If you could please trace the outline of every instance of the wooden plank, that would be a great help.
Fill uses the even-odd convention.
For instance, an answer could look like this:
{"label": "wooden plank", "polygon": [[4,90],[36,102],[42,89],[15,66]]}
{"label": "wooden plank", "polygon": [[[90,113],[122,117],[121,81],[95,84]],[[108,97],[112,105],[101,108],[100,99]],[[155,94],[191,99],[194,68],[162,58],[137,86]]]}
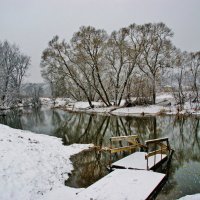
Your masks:
{"label": "wooden plank", "polygon": [[135,145],[129,145],[131,146],[126,146],[122,147],[112,148],[110,149],[110,153],[115,153],[123,151],[126,151],[137,148],[137,146]]}
{"label": "wooden plank", "polygon": [[139,135],[131,135],[129,136],[125,136],[111,137],[110,140],[112,142],[117,141],[121,141],[134,140],[139,137],[137,136]]}
{"label": "wooden plank", "polygon": [[78,192],[77,199],[86,200],[92,199],[93,200],[124,200],[122,199],[131,200],[142,200],[149,199],[149,197],[159,186],[165,178],[167,176],[164,174],[158,173],[150,171],[141,170],[137,170],[119,169],[110,173],[106,176],[87,188],[79,193]]}

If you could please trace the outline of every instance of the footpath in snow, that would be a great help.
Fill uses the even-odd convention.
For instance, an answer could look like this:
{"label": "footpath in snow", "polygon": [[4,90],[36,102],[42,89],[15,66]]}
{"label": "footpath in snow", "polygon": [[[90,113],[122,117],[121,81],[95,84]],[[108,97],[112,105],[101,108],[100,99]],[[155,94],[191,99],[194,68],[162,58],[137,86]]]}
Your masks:
{"label": "footpath in snow", "polygon": [[[43,196],[50,196],[47,194],[54,192],[52,191],[63,191],[69,198],[81,189],[71,188],[64,186],[64,182],[68,177],[68,173],[70,173],[73,168],[70,158],[71,155],[78,153],[83,150],[88,148],[92,145],[76,144],[68,146],[62,145],[61,139],[45,135],[35,134],[28,131],[24,131],[10,128],[10,127],[0,124],[0,200],[30,200],[43,199]],[[62,192],[59,194],[62,195]]]}

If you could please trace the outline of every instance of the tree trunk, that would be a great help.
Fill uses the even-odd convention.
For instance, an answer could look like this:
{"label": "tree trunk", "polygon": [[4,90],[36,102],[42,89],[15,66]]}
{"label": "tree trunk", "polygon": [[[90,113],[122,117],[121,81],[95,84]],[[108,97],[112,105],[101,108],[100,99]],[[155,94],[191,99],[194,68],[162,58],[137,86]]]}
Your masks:
{"label": "tree trunk", "polygon": [[152,103],[155,104],[156,102],[156,81],[154,76],[153,81],[152,88],[153,86],[152,91]]}

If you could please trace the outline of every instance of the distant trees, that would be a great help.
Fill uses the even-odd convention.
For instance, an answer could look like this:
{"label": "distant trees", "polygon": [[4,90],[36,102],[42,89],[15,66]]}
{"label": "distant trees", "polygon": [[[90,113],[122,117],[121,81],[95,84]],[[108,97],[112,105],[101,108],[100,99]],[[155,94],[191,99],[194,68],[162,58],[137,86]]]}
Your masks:
{"label": "distant trees", "polygon": [[19,97],[20,87],[24,76],[30,64],[30,57],[24,55],[20,52],[19,48],[14,45],[11,45],[9,42],[5,41],[4,43],[0,42],[0,106],[10,106],[15,102],[16,102]]}
{"label": "distant trees", "polygon": [[42,105],[41,104],[40,96],[41,98],[44,93],[42,86],[42,84],[33,83],[29,83],[24,89],[25,94],[26,92],[26,97],[27,95],[30,99],[30,102],[34,108],[38,108]]}

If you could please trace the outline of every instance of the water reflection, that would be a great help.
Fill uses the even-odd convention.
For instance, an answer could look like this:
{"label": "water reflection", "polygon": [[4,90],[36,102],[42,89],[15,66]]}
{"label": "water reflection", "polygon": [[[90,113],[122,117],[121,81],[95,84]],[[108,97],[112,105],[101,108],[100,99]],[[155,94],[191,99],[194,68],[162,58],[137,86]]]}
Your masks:
{"label": "water reflection", "polygon": [[108,154],[104,152],[100,152],[92,150],[88,150],[90,151],[86,151],[82,152],[71,158],[73,162],[74,169],[71,176],[69,178],[66,182],[66,185],[73,187],[87,187],[95,182],[104,176],[109,172],[106,168],[107,165],[109,160]]}
{"label": "water reflection", "polygon": [[[141,117],[121,117],[94,115],[75,113],[70,113],[59,110],[51,110],[47,108],[44,108],[40,110],[34,110],[12,111],[5,116],[0,116],[0,123],[6,124],[15,128],[30,130],[39,133],[57,136],[62,138],[65,144],[80,143],[93,143],[98,146],[108,146],[110,136],[116,136],[138,134],[142,143],[146,140],[161,137],[168,137],[172,148],[175,150],[170,171],[170,176],[166,184],[156,199],[175,199],[188,194],[200,193],[200,124],[200,117],[179,117],[173,116]],[[74,170],[71,176],[65,183],[74,187],[86,187],[96,181],[107,173],[106,166],[108,162],[108,156],[105,152],[89,151],[85,151],[72,158],[74,166]]]}

